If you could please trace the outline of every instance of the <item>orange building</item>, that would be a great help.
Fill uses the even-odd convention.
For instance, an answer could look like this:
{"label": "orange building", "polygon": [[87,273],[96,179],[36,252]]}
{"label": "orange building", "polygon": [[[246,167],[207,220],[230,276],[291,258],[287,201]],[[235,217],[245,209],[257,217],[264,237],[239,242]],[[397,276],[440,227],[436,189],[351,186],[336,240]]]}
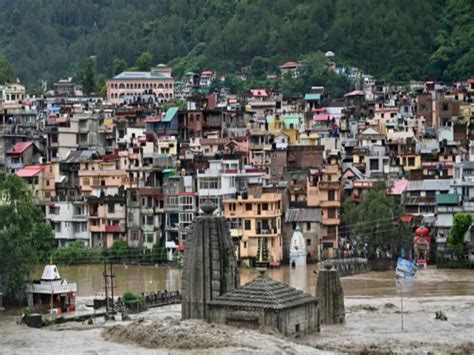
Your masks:
{"label": "orange building", "polygon": [[236,244],[236,254],[238,259],[250,264],[258,263],[262,264],[279,263],[282,259],[282,236],[281,232],[282,224],[282,198],[281,194],[275,193],[264,193],[259,196],[247,195],[245,193],[234,199],[230,199],[224,200],[224,215],[228,222],[231,234]]}
{"label": "orange building", "polygon": [[322,212],[322,222],[321,220],[322,230],[323,255],[327,257],[336,257],[337,254],[340,219],[339,211],[341,206],[340,193],[339,170],[339,166],[335,164],[331,165],[326,165],[324,168],[311,170],[307,178],[307,207],[320,207]]}

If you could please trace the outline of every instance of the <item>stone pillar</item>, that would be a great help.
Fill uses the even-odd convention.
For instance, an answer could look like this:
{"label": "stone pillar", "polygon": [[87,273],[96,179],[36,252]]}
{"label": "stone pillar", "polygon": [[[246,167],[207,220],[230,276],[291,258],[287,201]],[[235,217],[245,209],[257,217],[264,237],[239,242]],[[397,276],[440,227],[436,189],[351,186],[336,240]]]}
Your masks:
{"label": "stone pillar", "polygon": [[344,297],[343,288],[342,288],[337,270],[328,265],[327,264],[326,269],[318,271],[316,289],[316,297],[318,300],[320,308],[320,319],[322,324],[334,324],[343,323],[345,318]]}

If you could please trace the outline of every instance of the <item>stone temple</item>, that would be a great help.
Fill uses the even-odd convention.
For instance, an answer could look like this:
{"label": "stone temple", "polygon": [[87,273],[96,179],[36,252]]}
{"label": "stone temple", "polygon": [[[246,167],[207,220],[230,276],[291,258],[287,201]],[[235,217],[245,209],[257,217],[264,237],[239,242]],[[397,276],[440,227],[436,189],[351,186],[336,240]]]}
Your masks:
{"label": "stone temple", "polygon": [[273,280],[264,274],[263,269],[260,275],[252,281],[241,287],[228,292],[208,302],[209,312],[208,320],[213,323],[230,325],[245,328],[257,329],[262,328],[267,328],[275,330],[286,336],[301,335],[319,331],[319,309],[317,299],[309,294],[305,293]]}
{"label": "stone temple", "polygon": [[207,319],[208,302],[225,293],[234,289],[240,285],[238,269],[234,254],[234,244],[224,217],[213,216],[213,212],[218,207],[209,201],[200,206],[205,215],[197,217],[194,223],[192,232],[185,245],[182,281],[182,319],[198,318]]}

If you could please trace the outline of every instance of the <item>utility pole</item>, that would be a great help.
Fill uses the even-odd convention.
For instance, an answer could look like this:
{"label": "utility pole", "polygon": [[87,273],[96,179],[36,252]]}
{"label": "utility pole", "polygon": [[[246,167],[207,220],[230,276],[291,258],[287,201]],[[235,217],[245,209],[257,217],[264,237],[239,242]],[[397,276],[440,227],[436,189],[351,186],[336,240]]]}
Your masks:
{"label": "utility pole", "polygon": [[[110,269],[108,274],[107,271],[107,259],[105,259],[104,262],[104,273],[103,271],[105,289],[106,305],[106,312],[107,316],[109,313],[109,309],[111,309],[113,315],[115,313],[114,296],[114,287],[115,289],[114,282],[115,275],[113,272],[113,262],[109,260],[109,267]],[[112,303],[113,304],[109,305],[109,289],[111,294]],[[110,281],[110,285],[109,287],[109,283]]]}
{"label": "utility pole", "polygon": [[107,262],[108,261],[104,260],[104,270],[103,274],[104,280],[105,293],[106,309],[106,313],[108,316],[109,311],[108,306],[108,283],[107,266]]}
{"label": "utility pole", "polygon": [[112,310],[112,314],[115,314],[115,310],[114,293],[114,281],[115,275],[113,272],[113,263],[114,262],[110,261],[110,272],[109,276],[111,281],[111,289],[112,307],[111,305]]}

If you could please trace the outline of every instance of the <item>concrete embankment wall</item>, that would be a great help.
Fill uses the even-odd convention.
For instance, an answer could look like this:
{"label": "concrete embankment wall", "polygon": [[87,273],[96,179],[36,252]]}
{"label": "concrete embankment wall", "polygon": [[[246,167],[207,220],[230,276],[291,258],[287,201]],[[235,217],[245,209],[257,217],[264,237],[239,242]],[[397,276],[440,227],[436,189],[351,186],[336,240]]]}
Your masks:
{"label": "concrete embankment wall", "polygon": [[364,258],[347,258],[343,259],[333,259],[327,260],[322,263],[322,266],[328,265],[332,265],[332,267],[337,270],[340,277],[349,276],[365,273],[370,271],[370,266],[368,260]]}

